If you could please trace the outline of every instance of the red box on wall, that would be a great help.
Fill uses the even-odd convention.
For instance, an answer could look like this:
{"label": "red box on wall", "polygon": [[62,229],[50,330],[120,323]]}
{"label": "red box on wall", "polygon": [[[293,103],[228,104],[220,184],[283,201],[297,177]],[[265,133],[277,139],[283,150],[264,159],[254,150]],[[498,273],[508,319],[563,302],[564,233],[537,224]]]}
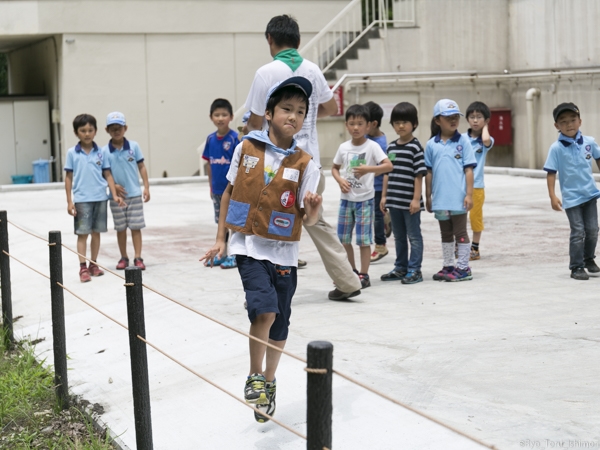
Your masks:
{"label": "red box on wall", "polygon": [[491,108],[491,117],[488,126],[489,133],[493,137],[495,142],[494,145],[501,146],[512,145],[512,129],[511,110],[507,108]]}

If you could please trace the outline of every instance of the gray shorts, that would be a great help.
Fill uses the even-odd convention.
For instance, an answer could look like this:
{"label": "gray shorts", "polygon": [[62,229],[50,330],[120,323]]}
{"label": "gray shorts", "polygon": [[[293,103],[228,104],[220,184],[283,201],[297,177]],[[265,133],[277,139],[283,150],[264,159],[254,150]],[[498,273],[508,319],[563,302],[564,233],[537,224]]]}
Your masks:
{"label": "gray shorts", "polygon": [[110,200],[110,206],[114,222],[114,229],[117,231],[123,231],[128,228],[132,230],[140,230],[145,227],[145,224],[143,212],[143,203],[141,195],[136,197],[126,198],[124,200],[127,206],[123,207],[119,207],[118,203],[113,200]]}
{"label": "gray shorts", "polygon": [[93,232],[97,232],[99,233],[107,231],[107,201],[99,201],[97,202],[87,202],[75,203],[76,215],[74,218],[74,231],[76,235],[87,235]]}

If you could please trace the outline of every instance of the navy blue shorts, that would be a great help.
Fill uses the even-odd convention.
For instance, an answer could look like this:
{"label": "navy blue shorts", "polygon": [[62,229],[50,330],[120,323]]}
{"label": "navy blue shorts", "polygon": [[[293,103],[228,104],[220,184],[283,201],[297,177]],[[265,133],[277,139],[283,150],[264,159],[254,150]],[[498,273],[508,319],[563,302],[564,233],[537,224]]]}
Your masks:
{"label": "navy blue shorts", "polygon": [[248,317],[252,324],[258,315],[268,313],[276,313],[276,318],[269,332],[269,338],[276,341],[287,340],[291,313],[291,301],[296,289],[297,281],[297,267],[275,265],[269,261],[256,259],[242,255],[237,255],[236,259],[238,268],[246,295]]}

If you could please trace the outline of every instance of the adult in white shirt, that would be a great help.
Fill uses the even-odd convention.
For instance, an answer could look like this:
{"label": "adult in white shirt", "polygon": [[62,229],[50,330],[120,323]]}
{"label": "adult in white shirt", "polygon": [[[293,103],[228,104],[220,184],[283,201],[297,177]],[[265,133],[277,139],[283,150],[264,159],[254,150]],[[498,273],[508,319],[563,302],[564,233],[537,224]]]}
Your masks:
{"label": "adult in white shirt", "polygon": [[[265,34],[273,61],[259,68],[256,73],[245,105],[250,114],[245,131],[259,130],[267,126],[264,117],[266,100],[269,89],[275,84],[293,76],[301,76],[309,79],[313,87],[309,109],[301,131],[295,137],[298,146],[312,155],[315,162],[321,169],[320,180],[317,192],[321,195],[325,188],[325,178],[321,167],[316,124],[317,118],[329,116],[337,111],[337,105],[330,89],[319,67],[315,64],[303,58],[297,51],[300,43],[300,34],[297,22],[287,14],[272,18],[268,23]],[[316,225],[305,227],[320,254],[327,272],[337,287],[329,293],[330,300],[343,300],[360,294],[361,284],[359,278],[352,270],[343,247],[334,228],[324,220],[321,209]]]}

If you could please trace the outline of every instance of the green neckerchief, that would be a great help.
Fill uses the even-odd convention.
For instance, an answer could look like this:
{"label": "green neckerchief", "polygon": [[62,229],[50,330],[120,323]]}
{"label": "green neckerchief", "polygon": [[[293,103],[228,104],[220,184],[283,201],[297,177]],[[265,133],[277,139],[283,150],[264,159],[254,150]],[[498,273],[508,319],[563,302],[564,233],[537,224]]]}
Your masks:
{"label": "green neckerchief", "polygon": [[302,56],[298,52],[296,49],[290,48],[280,52],[274,56],[274,60],[279,60],[288,65],[293,72],[300,66],[303,60]]}

